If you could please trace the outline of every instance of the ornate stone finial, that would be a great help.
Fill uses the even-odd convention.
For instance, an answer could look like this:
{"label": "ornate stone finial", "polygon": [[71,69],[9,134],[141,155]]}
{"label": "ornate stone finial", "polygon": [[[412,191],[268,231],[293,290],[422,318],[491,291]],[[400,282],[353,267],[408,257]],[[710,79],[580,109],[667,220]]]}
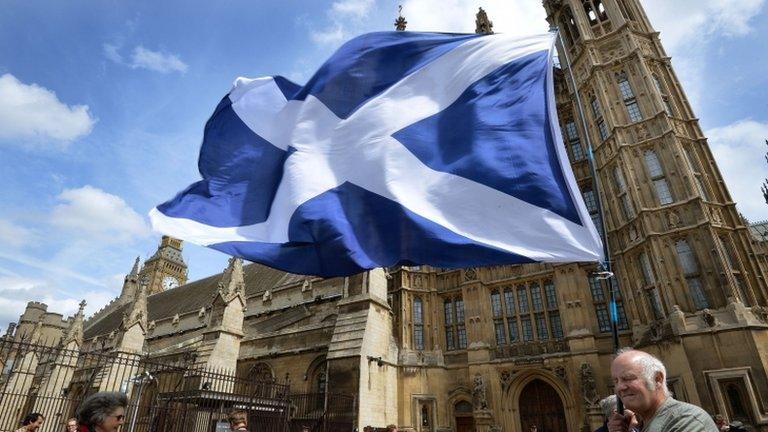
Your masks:
{"label": "ornate stone finial", "polygon": [[242,294],[244,299],[245,286],[243,268],[241,259],[236,257],[231,257],[228,262],[228,266],[224,271],[218,285],[218,293],[215,295],[221,295],[223,299],[227,302],[237,294]]}
{"label": "ornate stone finial", "polygon": [[482,7],[480,7],[478,12],[476,15],[476,27],[475,34],[493,34],[493,23],[489,19],[486,13]]}
{"label": "ornate stone finial", "polygon": [[405,31],[407,25],[407,21],[406,20],[402,15],[402,5],[398,5],[398,17],[394,23],[396,31]]}
{"label": "ornate stone finial", "polygon": [[82,314],[87,303],[85,299],[83,299],[79,304],[79,309],[78,314]]}

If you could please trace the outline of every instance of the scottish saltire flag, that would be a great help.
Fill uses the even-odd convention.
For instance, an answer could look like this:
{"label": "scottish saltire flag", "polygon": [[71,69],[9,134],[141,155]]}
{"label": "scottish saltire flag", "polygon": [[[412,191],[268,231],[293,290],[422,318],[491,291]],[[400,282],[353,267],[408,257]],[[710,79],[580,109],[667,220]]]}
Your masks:
{"label": "scottish saltire flag", "polygon": [[290,272],[323,276],[341,276],[380,266],[427,264],[438,267],[460,267],[537,262],[595,261],[601,258],[601,243],[575,183],[559,131],[553,93],[553,34],[519,38],[499,34],[483,36],[408,32],[382,32],[363,35],[344,44],[303,87],[279,76],[252,79],[238,78],[206,124],[199,162],[202,179],[149,213],[157,231]]}

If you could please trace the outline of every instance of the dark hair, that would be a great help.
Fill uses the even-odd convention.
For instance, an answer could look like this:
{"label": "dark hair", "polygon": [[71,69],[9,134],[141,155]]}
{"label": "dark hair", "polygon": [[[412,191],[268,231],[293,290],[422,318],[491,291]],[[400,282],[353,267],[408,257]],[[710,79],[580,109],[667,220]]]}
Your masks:
{"label": "dark hair", "polygon": [[26,415],[22,421],[22,426],[26,426],[37,421],[39,417],[45,419],[45,417],[40,413],[33,412]]}
{"label": "dark hair", "polygon": [[91,428],[104,422],[108,416],[118,408],[125,408],[128,403],[127,397],[124,393],[114,392],[99,392],[90,396],[83,401],[77,409],[76,418],[79,424],[84,425]]}
{"label": "dark hair", "polygon": [[235,409],[228,414],[228,420],[230,424],[235,425],[241,423],[247,424],[247,420],[248,414],[245,410],[239,409]]}

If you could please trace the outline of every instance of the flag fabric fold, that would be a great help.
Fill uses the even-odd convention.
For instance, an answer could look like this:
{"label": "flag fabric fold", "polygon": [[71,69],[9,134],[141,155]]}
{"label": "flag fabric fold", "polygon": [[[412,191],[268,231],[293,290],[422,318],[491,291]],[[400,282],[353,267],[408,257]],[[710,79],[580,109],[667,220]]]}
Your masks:
{"label": "flag fabric fold", "polygon": [[200,180],[149,213],[154,228],[163,233],[287,271],[328,277],[347,275],[375,267],[424,264],[446,268],[538,262],[596,261],[602,259],[602,245],[578,190],[560,135],[554,99],[552,54],[555,35],[549,34],[519,38],[499,34],[482,36],[407,32],[381,32],[360,36],[343,45],[302,87],[280,76],[237,80],[207,122],[199,160]]}

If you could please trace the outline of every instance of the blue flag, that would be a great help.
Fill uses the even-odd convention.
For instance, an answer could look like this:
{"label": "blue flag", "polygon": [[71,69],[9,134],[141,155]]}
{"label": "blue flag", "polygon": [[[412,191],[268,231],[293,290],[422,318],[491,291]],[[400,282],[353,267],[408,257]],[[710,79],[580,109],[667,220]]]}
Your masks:
{"label": "blue flag", "polygon": [[424,264],[447,268],[538,262],[596,261],[601,259],[601,243],[578,189],[560,136],[554,99],[552,54],[555,36],[551,34],[520,38],[499,34],[482,36],[408,32],[384,32],[361,35],[342,46],[303,87],[279,76],[252,79],[238,78],[206,124],[199,162],[202,179],[149,213],[157,231],[290,272],[328,277],[352,274],[375,267]]}

